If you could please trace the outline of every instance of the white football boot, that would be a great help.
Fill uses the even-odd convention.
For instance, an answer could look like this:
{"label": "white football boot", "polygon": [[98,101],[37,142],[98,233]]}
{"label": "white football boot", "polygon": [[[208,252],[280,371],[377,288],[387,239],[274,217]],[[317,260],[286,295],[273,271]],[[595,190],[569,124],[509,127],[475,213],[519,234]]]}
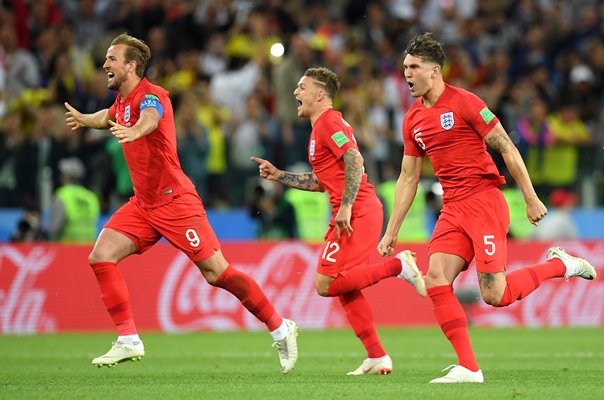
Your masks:
{"label": "white football boot", "polygon": [[141,340],[128,345],[118,340],[113,342],[110,350],[106,353],[92,360],[92,364],[98,367],[106,366],[111,367],[115,366],[119,363],[126,361],[138,361],[145,355],[144,346]]}
{"label": "white football boot", "polygon": [[431,380],[430,383],[483,383],[484,379],[481,370],[474,372],[462,366],[458,365],[452,365],[442,370],[443,371],[450,370],[445,376]]}
{"label": "white football boot", "polygon": [[354,375],[352,376],[375,374],[380,375],[384,375],[389,374],[393,371],[393,367],[391,358],[387,355],[379,358],[369,358],[365,359],[361,365],[355,370],[347,373],[347,375]]}
{"label": "white football boot", "polygon": [[415,288],[417,292],[420,296],[425,297],[426,295],[426,288],[425,284],[424,279],[416,264],[415,259],[415,253],[409,250],[405,250],[394,256],[399,259],[402,264],[402,268],[401,273],[397,276],[405,280]]}
{"label": "white football boot", "polygon": [[560,259],[566,267],[566,271],[564,278],[568,281],[569,278],[577,276],[585,279],[592,280],[596,278],[597,274],[594,267],[585,259],[569,255],[566,251],[559,247],[553,247],[548,250],[546,258],[548,261],[554,258]]}
{"label": "white football boot", "polygon": [[281,340],[278,340],[273,343],[273,347],[276,347],[278,352],[281,370],[282,373],[287,374],[294,368],[298,357],[297,338],[298,332],[298,328],[295,322],[287,319],[283,319],[287,326],[288,332],[285,338]]}

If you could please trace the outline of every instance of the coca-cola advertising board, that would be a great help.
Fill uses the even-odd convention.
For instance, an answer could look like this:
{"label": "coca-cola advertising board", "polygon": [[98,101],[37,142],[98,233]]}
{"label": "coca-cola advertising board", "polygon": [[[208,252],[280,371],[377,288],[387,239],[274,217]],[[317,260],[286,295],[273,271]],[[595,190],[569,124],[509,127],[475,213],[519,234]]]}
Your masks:
{"label": "coca-cola advertising board", "polygon": [[[3,243],[0,247],[0,327],[3,334],[24,334],[75,331],[111,331],[113,325],[102,303],[94,275],[87,263],[90,246],[73,246],[53,244],[16,245]],[[119,264],[128,285],[131,302],[137,326],[140,330],[173,332],[210,330],[261,329],[262,325],[240,305],[239,301],[228,292],[208,285],[196,267],[181,253],[168,244],[158,244],[143,255],[133,255]],[[254,277],[282,316],[296,320],[302,328],[346,327],[346,319],[336,298],[322,298],[314,290],[315,265],[319,255],[319,246],[295,241],[271,242],[224,242],[223,251],[230,264]],[[604,242],[572,242],[563,245],[568,251],[591,261],[600,273],[595,281],[554,279],[544,282],[535,293],[509,307],[496,309],[480,302],[467,307],[472,323],[481,326],[604,326],[604,272],[600,266],[604,264]],[[407,283],[392,277],[364,290],[378,326],[435,325],[430,299],[419,297]],[[543,262],[550,243],[510,243],[508,253],[508,270]],[[461,274],[455,283],[456,291],[477,292],[476,270],[472,264],[468,271]],[[427,245],[404,246],[416,252],[420,269],[427,270]],[[383,259],[375,254],[370,262],[378,262]]]}

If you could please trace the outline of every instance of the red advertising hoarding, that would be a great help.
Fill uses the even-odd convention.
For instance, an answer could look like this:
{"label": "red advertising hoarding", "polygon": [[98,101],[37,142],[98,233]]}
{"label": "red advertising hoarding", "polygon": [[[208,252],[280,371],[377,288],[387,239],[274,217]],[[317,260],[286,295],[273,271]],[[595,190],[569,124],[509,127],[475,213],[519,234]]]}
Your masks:
{"label": "red advertising hoarding", "polygon": [[[72,331],[113,331],[113,325],[102,303],[94,276],[87,262],[90,246],[67,246],[52,244],[26,245],[1,244],[0,249],[0,327],[3,334],[17,334]],[[159,244],[143,255],[135,255],[119,264],[128,285],[135,319],[139,330],[173,332],[205,330],[261,329],[261,325],[239,303],[230,293],[207,284],[195,266],[182,254],[168,244]],[[321,298],[314,291],[314,275],[319,246],[293,241],[278,242],[228,242],[223,244],[223,252],[231,264],[253,276],[282,315],[295,320],[302,328],[346,327],[345,317],[336,298]],[[574,242],[564,244],[567,251],[589,259],[600,273],[596,281],[554,279],[543,283],[537,292],[507,308],[496,309],[480,302],[470,307],[472,323],[479,326],[604,326],[604,272],[600,266],[604,264],[604,242]],[[377,325],[435,325],[430,299],[418,297],[410,286],[400,279],[391,278],[363,291],[371,304]],[[508,250],[509,270],[543,261],[550,243],[511,243]],[[464,289],[471,293],[478,291],[475,270],[472,265],[468,271],[461,274],[454,285],[457,291]],[[427,245],[412,245],[407,247],[417,252],[419,266],[425,273],[427,266]],[[380,261],[377,253],[371,262]]]}

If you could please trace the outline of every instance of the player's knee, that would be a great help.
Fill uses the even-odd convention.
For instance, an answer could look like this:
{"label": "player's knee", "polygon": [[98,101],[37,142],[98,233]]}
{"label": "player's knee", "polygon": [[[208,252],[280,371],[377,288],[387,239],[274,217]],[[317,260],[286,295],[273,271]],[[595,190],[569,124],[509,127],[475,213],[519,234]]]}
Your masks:
{"label": "player's knee", "polygon": [[489,305],[496,307],[500,305],[501,295],[500,293],[493,291],[482,292],[482,297],[484,302]]}
{"label": "player's knee", "polygon": [[220,275],[216,273],[202,273],[207,283],[212,286],[217,286],[217,283],[219,279]]}
{"label": "player's knee", "polygon": [[426,274],[424,279],[425,281],[426,287],[430,288],[447,284],[446,278],[442,272],[442,271],[430,268],[429,267],[427,274]]}
{"label": "player's knee", "polygon": [[111,262],[111,260],[109,260],[100,253],[97,251],[93,250],[89,255],[88,257],[88,261],[90,265],[91,265],[103,262]]}
{"label": "player's knee", "polygon": [[328,297],[328,292],[329,286],[319,282],[315,282],[315,288],[318,295],[322,297]]}

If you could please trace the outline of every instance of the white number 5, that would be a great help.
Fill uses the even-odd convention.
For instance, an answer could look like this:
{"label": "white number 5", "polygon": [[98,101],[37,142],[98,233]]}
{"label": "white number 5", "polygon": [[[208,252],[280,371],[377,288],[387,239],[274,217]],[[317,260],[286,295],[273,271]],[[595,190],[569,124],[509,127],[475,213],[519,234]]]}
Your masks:
{"label": "white number 5", "polygon": [[493,235],[486,235],[483,237],[485,246],[489,246],[491,248],[486,247],[485,249],[485,253],[489,256],[490,256],[494,255],[496,251],[496,247],[494,242],[491,240],[493,240],[495,236]]}

